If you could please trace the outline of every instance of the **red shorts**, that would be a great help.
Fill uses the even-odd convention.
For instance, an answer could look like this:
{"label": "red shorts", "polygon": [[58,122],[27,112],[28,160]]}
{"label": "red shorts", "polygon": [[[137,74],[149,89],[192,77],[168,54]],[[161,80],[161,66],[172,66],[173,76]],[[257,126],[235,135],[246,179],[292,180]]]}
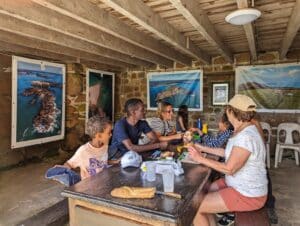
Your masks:
{"label": "red shorts", "polygon": [[238,211],[250,211],[262,208],[264,205],[266,201],[267,197],[267,195],[258,197],[248,197],[243,195],[237,191],[233,188],[226,185],[225,180],[223,177],[215,182],[219,188],[218,192],[221,196],[225,203],[225,204],[229,210],[229,211],[233,212]]}

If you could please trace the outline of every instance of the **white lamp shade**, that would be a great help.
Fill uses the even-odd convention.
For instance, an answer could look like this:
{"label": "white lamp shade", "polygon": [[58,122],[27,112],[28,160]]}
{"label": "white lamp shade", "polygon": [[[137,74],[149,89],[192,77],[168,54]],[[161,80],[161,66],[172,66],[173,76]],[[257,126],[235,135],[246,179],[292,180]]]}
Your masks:
{"label": "white lamp shade", "polygon": [[260,17],[261,13],[259,10],[251,8],[246,8],[244,9],[240,9],[233,12],[229,14],[225,17],[226,22],[227,22],[234,25],[244,25],[248,23],[250,23]]}

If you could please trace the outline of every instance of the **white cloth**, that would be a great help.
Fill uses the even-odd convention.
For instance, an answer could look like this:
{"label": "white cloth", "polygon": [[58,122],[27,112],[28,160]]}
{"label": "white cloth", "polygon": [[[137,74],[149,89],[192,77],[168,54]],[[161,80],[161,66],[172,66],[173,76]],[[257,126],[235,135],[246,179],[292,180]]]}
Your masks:
{"label": "white cloth", "polygon": [[81,178],[83,179],[89,176],[83,174],[82,168],[85,168],[88,172],[90,177],[91,176],[92,176],[99,172],[100,172],[104,169],[103,168],[107,166],[108,154],[108,145],[105,145],[99,148],[93,147],[89,142],[79,147],[75,154],[66,162],[69,164],[74,168],[80,167]]}
{"label": "white cloth", "polygon": [[226,175],[225,179],[227,186],[233,187],[235,189],[243,195],[249,197],[258,197],[263,196],[267,194],[268,190],[267,186],[268,182],[266,174],[266,169],[265,162],[266,154],[265,145],[257,129],[254,125],[252,125],[247,127],[240,132],[235,136],[229,139],[225,151],[225,161],[227,162],[229,158],[232,151],[233,147],[240,147],[247,150],[251,153],[249,157],[244,166],[233,175]]}

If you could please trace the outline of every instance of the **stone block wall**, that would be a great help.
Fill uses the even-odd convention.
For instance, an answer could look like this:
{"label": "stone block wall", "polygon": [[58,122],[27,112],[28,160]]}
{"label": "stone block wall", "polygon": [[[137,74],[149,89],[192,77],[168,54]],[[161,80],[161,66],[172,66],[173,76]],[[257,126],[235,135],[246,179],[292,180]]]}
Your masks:
{"label": "stone block wall", "polygon": [[[216,82],[228,82],[230,87],[229,94],[229,98],[235,94],[235,69],[237,66],[254,65],[260,65],[284,63],[300,62],[300,51],[297,52],[290,52],[285,60],[280,60],[278,52],[269,52],[258,55],[258,60],[254,62],[251,60],[251,56],[247,53],[243,53],[235,55],[233,64],[226,63],[226,61],[221,57],[216,57],[212,59],[212,65],[203,65],[199,62],[194,62],[192,67],[184,67],[181,65],[177,65],[168,71],[181,70],[189,70],[202,69],[204,73],[203,80],[203,111],[199,112],[189,112],[190,126],[195,124],[196,119],[200,117],[204,122],[208,123],[210,129],[217,129],[219,113],[223,110],[223,106],[212,106],[212,84]],[[147,101],[147,73],[153,71],[129,71],[116,76],[116,104],[115,113],[116,119],[120,118],[123,115],[122,108],[126,100],[133,97],[141,98],[146,105]],[[300,113],[294,113],[290,114],[286,113],[260,113],[259,116],[261,120],[270,123],[271,127],[277,127],[278,124],[282,122],[296,122],[300,123]],[[275,148],[276,130],[275,128],[272,132],[271,153],[273,153]],[[147,118],[155,115],[155,111],[147,111]],[[159,71],[163,72],[169,70],[159,69],[154,71]]]}

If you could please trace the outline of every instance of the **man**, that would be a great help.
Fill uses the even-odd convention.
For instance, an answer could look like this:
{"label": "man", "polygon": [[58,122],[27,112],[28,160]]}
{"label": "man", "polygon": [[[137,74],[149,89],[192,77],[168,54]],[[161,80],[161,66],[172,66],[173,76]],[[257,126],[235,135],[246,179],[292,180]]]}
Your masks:
{"label": "man", "polygon": [[[167,146],[167,142],[160,142],[155,134],[144,119],[145,117],[145,112],[144,105],[141,99],[133,98],[126,101],[124,109],[127,115],[115,123],[111,145],[109,149],[109,159],[117,159],[124,155],[127,151],[131,150],[136,152],[144,156],[150,153],[147,151],[151,151],[156,149],[160,149],[164,150]],[[138,141],[142,133],[148,137],[150,141],[148,144],[138,145]]]}

